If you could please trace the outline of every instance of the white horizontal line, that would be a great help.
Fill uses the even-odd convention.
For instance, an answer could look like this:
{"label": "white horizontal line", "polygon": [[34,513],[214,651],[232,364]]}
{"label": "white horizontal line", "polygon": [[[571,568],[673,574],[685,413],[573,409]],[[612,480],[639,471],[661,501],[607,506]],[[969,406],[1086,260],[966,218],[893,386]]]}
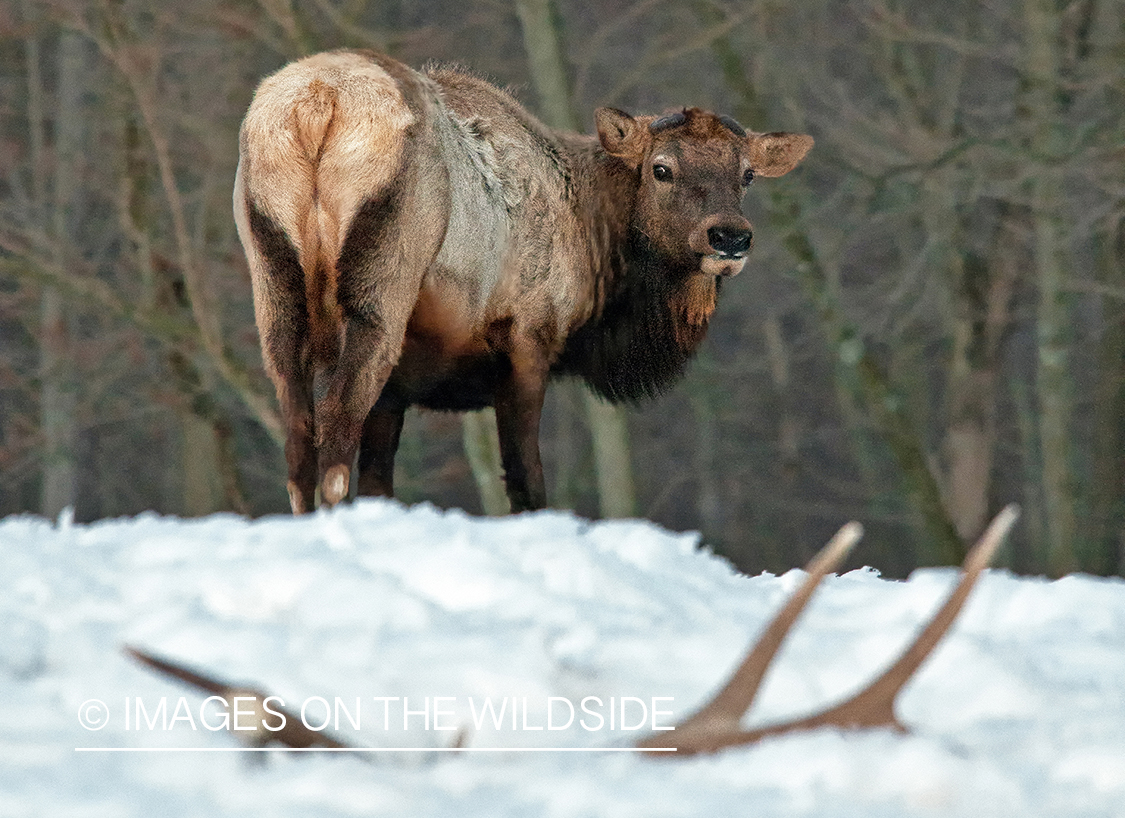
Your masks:
{"label": "white horizontal line", "polygon": [[621,747],[469,747],[462,748],[450,747],[363,748],[325,748],[317,747],[295,748],[271,746],[267,747],[187,747],[183,748],[167,747],[78,747],[74,748],[76,752],[272,752],[362,753],[447,752],[590,752],[598,753],[611,752],[678,752],[676,747],[647,748]]}

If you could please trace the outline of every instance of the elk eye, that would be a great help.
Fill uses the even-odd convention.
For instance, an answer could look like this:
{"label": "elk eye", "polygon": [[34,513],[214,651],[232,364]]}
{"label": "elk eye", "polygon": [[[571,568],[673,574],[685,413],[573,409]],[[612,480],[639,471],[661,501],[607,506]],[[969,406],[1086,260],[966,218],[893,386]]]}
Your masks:
{"label": "elk eye", "polygon": [[673,177],[672,169],[662,164],[655,164],[653,167],[653,176],[658,181],[667,182],[671,182]]}
{"label": "elk eye", "polygon": [[742,186],[748,186],[754,181],[755,175],[753,169],[747,169],[744,173],[742,179]]}

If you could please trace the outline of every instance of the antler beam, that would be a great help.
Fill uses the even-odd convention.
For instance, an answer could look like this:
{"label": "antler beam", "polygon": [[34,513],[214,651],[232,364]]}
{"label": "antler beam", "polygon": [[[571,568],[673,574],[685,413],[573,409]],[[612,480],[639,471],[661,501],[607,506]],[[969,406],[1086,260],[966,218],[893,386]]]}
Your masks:
{"label": "antler beam", "polygon": [[1009,504],[996,516],[963,563],[961,580],[917,638],[887,671],[850,699],[809,717],[750,730],[742,729],[740,719],[750,709],[771,660],[823,577],[837,567],[863,532],[857,523],[846,524],[807,566],[808,577],[771,622],[726,685],[702,709],[676,727],[675,732],[652,736],[638,743],[638,747],[676,747],[680,754],[720,751],[724,748],[752,743],[772,735],[827,726],[846,728],[888,727],[905,732],[893,709],[896,697],[952,625],[979,576],[991,559],[1018,517],[1018,507]]}

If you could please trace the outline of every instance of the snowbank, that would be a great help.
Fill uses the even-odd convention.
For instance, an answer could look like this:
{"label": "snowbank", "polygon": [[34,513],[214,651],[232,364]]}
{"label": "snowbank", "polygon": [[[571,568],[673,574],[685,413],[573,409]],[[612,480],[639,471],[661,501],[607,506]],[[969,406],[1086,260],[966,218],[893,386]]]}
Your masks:
{"label": "snowbank", "polygon": [[[625,752],[582,752],[584,748],[625,748],[642,733],[688,715],[722,680],[801,575],[739,577],[726,563],[696,548],[696,539],[640,522],[591,523],[552,511],[496,521],[373,500],[303,518],[246,519],[221,515],[191,522],[150,516],[79,526],[26,517],[0,520],[0,816],[212,816],[266,814],[273,816],[631,816],[636,815],[1125,816],[1125,582],[1077,576],[1050,583],[993,571],[983,577],[956,628],[901,698],[900,716],[913,733],[817,731],[705,758],[656,760]],[[748,723],[763,723],[809,711],[857,688],[893,658],[952,585],[954,570],[919,570],[906,582],[886,582],[870,569],[828,578],[777,661]],[[120,653],[129,642],[232,682],[255,683],[317,723],[335,714],[340,735],[368,747],[413,749],[360,756],[238,753],[230,733],[210,730],[224,716],[216,701],[147,671]],[[448,747],[467,726],[471,748],[497,752],[423,753],[420,749]]]}

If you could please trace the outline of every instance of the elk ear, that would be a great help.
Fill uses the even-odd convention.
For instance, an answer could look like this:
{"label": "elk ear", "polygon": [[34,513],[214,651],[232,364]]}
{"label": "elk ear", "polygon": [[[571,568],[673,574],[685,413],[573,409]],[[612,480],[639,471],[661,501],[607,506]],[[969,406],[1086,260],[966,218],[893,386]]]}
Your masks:
{"label": "elk ear", "polygon": [[643,123],[626,113],[615,108],[603,107],[597,109],[595,113],[596,126],[600,142],[606,152],[623,160],[634,167],[639,164],[644,155],[647,133]]}
{"label": "elk ear", "polygon": [[779,177],[791,171],[804,157],[814,144],[813,138],[803,134],[781,133],[769,133],[767,134],[751,134],[747,137],[750,165],[756,175],[767,177]]}

